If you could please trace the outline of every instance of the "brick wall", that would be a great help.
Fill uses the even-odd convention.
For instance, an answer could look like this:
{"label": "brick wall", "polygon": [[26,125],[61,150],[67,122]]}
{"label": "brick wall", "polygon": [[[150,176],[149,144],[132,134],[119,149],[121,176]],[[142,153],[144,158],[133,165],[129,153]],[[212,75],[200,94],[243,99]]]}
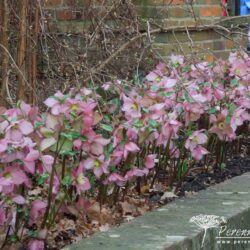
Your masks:
{"label": "brick wall", "polygon": [[[192,5],[185,3],[191,1],[179,0],[131,0],[136,6],[136,10],[141,22],[141,29],[147,29],[147,21],[150,21],[150,28],[161,26],[162,27],[178,26],[207,25],[217,23],[222,17],[222,7],[219,0],[194,0]],[[230,36],[230,40],[225,37],[226,33],[219,31],[211,30],[201,31],[191,31],[187,33],[186,31],[172,32],[163,32],[154,36],[154,49],[163,57],[173,53],[196,53],[200,55],[204,55],[208,60],[213,60],[214,57],[226,57],[231,49],[242,44],[245,46],[245,41],[242,36],[238,34],[234,36]],[[49,16],[50,32],[54,32],[60,34],[78,34],[84,31],[90,24],[86,10],[90,3],[96,2],[96,12],[100,16],[105,6],[100,4],[104,2],[100,0],[47,0],[44,9]],[[113,20],[108,20],[110,26]],[[106,4],[112,4],[106,0]]]}

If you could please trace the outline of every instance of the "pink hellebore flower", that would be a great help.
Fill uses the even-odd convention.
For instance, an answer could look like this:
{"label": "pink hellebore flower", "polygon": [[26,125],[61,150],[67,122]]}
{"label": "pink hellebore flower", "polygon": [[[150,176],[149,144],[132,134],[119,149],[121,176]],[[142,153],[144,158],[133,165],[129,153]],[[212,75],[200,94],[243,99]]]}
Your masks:
{"label": "pink hellebore flower", "polygon": [[3,193],[7,193],[5,194],[11,193],[14,188],[13,183],[13,181],[9,178],[4,177],[0,177],[0,192]]}
{"label": "pink hellebore flower", "polygon": [[68,118],[70,112],[77,113],[77,114],[82,112],[83,110],[83,102],[79,101],[81,100],[72,99],[68,98],[70,99],[66,99],[65,104],[65,105],[67,109],[66,114]]}
{"label": "pink hellebore flower", "polygon": [[120,126],[116,129],[115,130],[113,136],[114,140],[113,138],[113,146],[114,148],[122,141],[123,137],[123,127]]}
{"label": "pink hellebore flower", "polygon": [[108,139],[106,139],[99,135],[96,135],[90,147],[90,152],[93,154],[98,156],[99,155],[103,154],[104,150],[104,146],[110,143],[110,140]]}
{"label": "pink hellebore flower", "polygon": [[185,144],[185,146],[186,148],[191,150],[192,151],[193,149],[199,145],[205,144],[206,143],[208,138],[207,137],[203,132],[202,134],[202,130],[197,131],[193,132],[191,136],[190,135]]}
{"label": "pink hellebore flower", "polygon": [[212,133],[216,134],[219,138],[221,140],[227,140],[227,139],[231,140],[235,138],[235,134],[232,127],[230,125],[226,120],[227,112],[226,110],[223,110],[217,117],[213,115],[211,115],[211,120],[213,120],[213,125],[209,132]]}
{"label": "pink hellebore flower", "polygon": [[124,177],[116,173],[112,173],[107,179],[104,183],[105,184],[111,183],[115,183],[119,186],[124,186],[126,181]]}
{"label": "pink hellebore flower", "polygon": [[171,138],[172,137],[176,137],[177,135],[177,133],[181,125],[181,123],[179,121],[175,120],[171,120],[167,121],[163,126],[162,129],[162,133],[167,140]]}
{"label": "pink hellebore flower", "polygon": [[202,159],[203,156],[209,153],[205,148],[199,145],[197,146],[193,149],[192,149],[191,153],[193,158],[198,161]]}
{"label": "pink hellebore flower", "polygon": [[144,163],[146,168],[149,169],[150,169],[154,168],[155,164],[155,160],[157,155],[155,154],[149,154],[151,155],[147,155],[145,159],[145,163]]}
{"label": "pink hellebore flower", "polygon": [[225,94],[224,90],[217,88],[214,90],[214,96],[218,101],[223,99],[225,95]]}
{"label": "pink hellebore flower", "polygon": [[84,191],[90,190],[91,186],[88,178],[84,176],[84,167],[83,163],[80,163],[79,167],[75,170],[74,170],[72,175],[74,178],[74,184],[76,187],[78,195],[79,194]]}
{"label": "pink hellebore flower", "polygon": [[128,138],[128,140],[136,140],[138,136],[137,132],[133,129],[132,128],[128,128],[127,132],[126,133],[126,134]]}
{"label": "pink hellebore flower", "polygon": [[201,94],[196,94],[198,93],[194,94],[191,94],[192,99],[196,102],[199,103],[203,103],[207,101],[207,98]]}
{"label": "pink hellebore flower", "polygon": [[59,91],[52,97],[50,97],[44,101],[44,104],[50,108],[51,108],[51,113],[54,115],[64,114],[66,112],[67,108],[64,104],[64,100],[65,96]]}
{"label": "pink hellebore flower", "polygon": [[232,117],[231,122],[231,127],[232,127],[235,132],[237,128],[237,127],[241,126],[246,121],[250,121],[250,114],[245,110],[247,109],[239,108],[235,110]]}
{"label": "pink hellebore flower", "polygon": [[46,172],[51,173],[52,169],[52,165],[54,164],[54,157],[50,155],[45,155],[41,156],[41,158],[43,165],[42,163],[43,169],[43,173]]}
{"label": "pink hellebore flower", "polygon": [[44,250],[44,242],[40,240],[31,240],[28,245],[28,250]]}
{"label": "pink hellebore flower", "polygon": [[174,64],[178,64],[182,65],[184,62],[184,57],[181,55],[173,55],[173,53],[170,57],[171,62]]}
{"label": "pink hellebore flower", "polygon": [[82,146],[82,141],[80,139],[76,139],[75,141],[74,139],[73,145],[75,149],[80,150]]}
{"label": "pink hellebore flower", "polygon": [[131,142],[127,142],[126,144],[125,142],[124,148],[123,155],[125,159],[126,159],[128,155],[130,152],[135,153],[139,151],[140,149],[135,143]]}
{"label": "pink hellebore flower", "polygon": [[29,122],[24,120],[20,120],[10,125],[6,130],[5,139],[6,139],[10,142],[15,144],[22,143],[24,139],[24,136],[31,134],[33,131],[33,125]]}
{"label": "pink hellebore flower", "polygon": [[16,203],[16,204],[23,205],[27,202],[26,201],[24,197],[20,195],[15,195],[12,197],[12,201]]}
{"label": "pink hellebore flower", "polygon": [[150,111],[149,117],[154,120],[160,119],[165,113],[165,105],[166,107],[165,103],[156,103],[158,104],[154,104],[149,107],[149,111]]}
{"label": "pink hellebore flower", "polygon": [[128,180],[134,177],[141,177],[148,174],[149,170],[147,168],[141,169],[134,167],[134,168],[128,171],[127,172],[124,178],[127,180]]}
{"label": "pink hellebore flower", "polygon": [[160,86],[167,89],[173,88],[176,84],[177,83],[177,79],[169,78],[164,76],[159,83],[159,87]]}
{"label": "pink hellebore flower", "polygon": [[185,122],[186,127],[188,125],[190,121],[197,121],[204,112],[204,111],[203,107],[199,104],[184,103],[184,108],[185,114],[184,112]]}
{"label": "pink hellebore flower", "polygon": [[109,161],[105,161],[103,155],[102,155],[97,158],[88,158],[82,162],[84,169],[90,170],[88,169],[93,169],[93,171],[96,177],[99,178],[102,174],[110,172],[108,170]]}
{"label": "pink hellebore flower", "polygon": [[2,193],[8,194],[12,192],[13,192],[14,186],[18,186],[22,184],[24,184],[27,186],[29,186],[29,180],[25,173],[23,172],[19,166],[9,166],[11,167],[7,167],[4,172],[1,173],[0,180],[0,189]]}
{"label": "pink hellebore flower", "polygon": [[30,118],[31,121],[33,121],[37,119],[38,113],[38,107],[32,107],[31,105],[27,104],[26,103],[22,101],[20,105],[20,109],[26,116]]}
{"label": "pink hellebore flower", "polygon": [[134,118],[140,118],[141,116],[141,109],[139,103],[136,101],[130,98],[123,95],[123,104],[122,111],[124,111],[127,119]]}
{"label": "pink hellebore flower", "polygon": [[4,139],[0,139],[0,154],[6,151],[8,147],[8,144],[6,140]]}
{"label": "pink hellebore flower", "polygon": [[26,172],[33,174],[35,173],[35,162],[39,157],[39,151],[35,150],[32,149],[27,155],[24,160],[24,168]]}
{"label": "pink hellebore flower", "polygon": [[36,201],[32,201],[31,206],[30,216],[29,221],[29,225],[31,225],[36,222],[39,217],[43,216],[43,215],[45,212],[47,205],[47,203],[40,200],[34,200]]}
{"label": "pink hellebore flower", "polygon": [[117,165],[122,161],[123,157],[123,151],[118,149],[118,150],[113,151],[113,152],[110,157],[110,165],[114,165],[115,166]]}
{"label": "pink hellebore flower", "polygon": [[202,90],[202,94],[206,99],[209,103],[212,99],[213,97],[213,92],[211,87],[205,86]]}
{"label": "pink hellebore flower", "polygon": [[150,82],[156,81],[160,79],[160,75],[162,74],[158,74],[161,72],[159,71],[160,72],[156,71],[152,71],[146,76],[146,80]]}

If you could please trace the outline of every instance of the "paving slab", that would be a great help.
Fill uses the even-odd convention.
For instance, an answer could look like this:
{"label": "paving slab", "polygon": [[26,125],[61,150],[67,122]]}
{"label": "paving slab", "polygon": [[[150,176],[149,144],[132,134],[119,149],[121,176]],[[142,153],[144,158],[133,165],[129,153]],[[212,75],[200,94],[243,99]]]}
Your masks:
{"label": "paving slab", "polygon": [[[68,247],[64,249],[77,250],[173,250],[250,250],[250,173],[247,173],[203,190],[188,198],[181,198],[173,202],[126,223],[118,227],[114,227],[106,232],[99,232],[92,236]],[[227,222],[217,228],[208,228],[203,245],[202,242],[204,236],[205,230],[197,225],[189,221],[191,217],[200,214],[222,216],[226,218]],[[236,232],[230,237],[232,230],[249,230],[249,238],[236,237]],[[224,226],[224,234],[219,235],[219,230],[223,230],[221,226]],[[220,236],[228,238],[215,238]]]}

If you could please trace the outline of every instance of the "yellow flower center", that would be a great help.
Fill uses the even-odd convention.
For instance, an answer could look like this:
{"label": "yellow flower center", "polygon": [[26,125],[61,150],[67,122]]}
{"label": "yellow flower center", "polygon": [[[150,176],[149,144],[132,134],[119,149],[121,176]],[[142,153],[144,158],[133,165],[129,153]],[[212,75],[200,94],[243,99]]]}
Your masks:
{"label": "yellow flower center", "polygon": [[133,104],[132,106],[131,104],[131,108],[134,110],[137,110],[138,109],[138,105],[137,104]]}
{"label": "yellow flower center", "polygon": [[195,143],[198,144],[198,138],[196,136],[191,140]]}
{"label": "yellow flower center", "polygon": [[79,109],[79,105],[77,104],[72,104],[70,107],[71,110],[73,111],[77,111]]}
{"label": "yellow flower center", "polygon": [[101,166],[101,162],[97,160],[94,161],[94,166],[98,168]]}
{"label": "yellow flower center", "polygon": [[81,185],[84,184],[85,180],[85,175],[84,177],[83,173],[82,173],[78,175],[76,179],[76,182]]}
{"label": "yellow flower center", "polygon": [[5,174],[4,172],[3,177],[7,179],[11,179],[12,177],[11,173],[9,172],[6,173]]}
{"label": "yellow flower center", "polygon": [[159,77],[158,78],[157,76],[156,81],[158,84],[161,80],[161,78]]}
{"label": "yellow flower center", "polygon": [[225,128],[225,124],[222,122],[221,121],[218,125],[218,128],[222,130],[223,129]]}
{"label": "yellow flower center", "polygon": [[12,127],[13,130],[18,130],[19,128],[18,124],[14,124]]}

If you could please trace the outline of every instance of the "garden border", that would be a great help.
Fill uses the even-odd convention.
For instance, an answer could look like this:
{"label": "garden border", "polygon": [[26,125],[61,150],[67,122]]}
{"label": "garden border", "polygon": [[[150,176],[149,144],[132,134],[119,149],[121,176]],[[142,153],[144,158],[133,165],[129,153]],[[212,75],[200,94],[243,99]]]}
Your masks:
{"label": "garden border", "polygon": [[204,230],[189,221],[191,217],[201,214],[224,216],[227,220],[227,227],[233,229],[250,229],[250,172],[226,181],[199,192],[188,198],[182,198],[178,200],[146,214],[132,221],[123,224],[119,227],[112,227],[109,231],[97,233],[88,239],[86,239],[63,249],[78,250],[135,250],[192,250],[212,250],[222,249],[233,250],[250,249],[250,244],[219,244],[215,238],[219,233],[214,229],[209,229],[206,235],[203,248],[201,245],[204,234]]}

